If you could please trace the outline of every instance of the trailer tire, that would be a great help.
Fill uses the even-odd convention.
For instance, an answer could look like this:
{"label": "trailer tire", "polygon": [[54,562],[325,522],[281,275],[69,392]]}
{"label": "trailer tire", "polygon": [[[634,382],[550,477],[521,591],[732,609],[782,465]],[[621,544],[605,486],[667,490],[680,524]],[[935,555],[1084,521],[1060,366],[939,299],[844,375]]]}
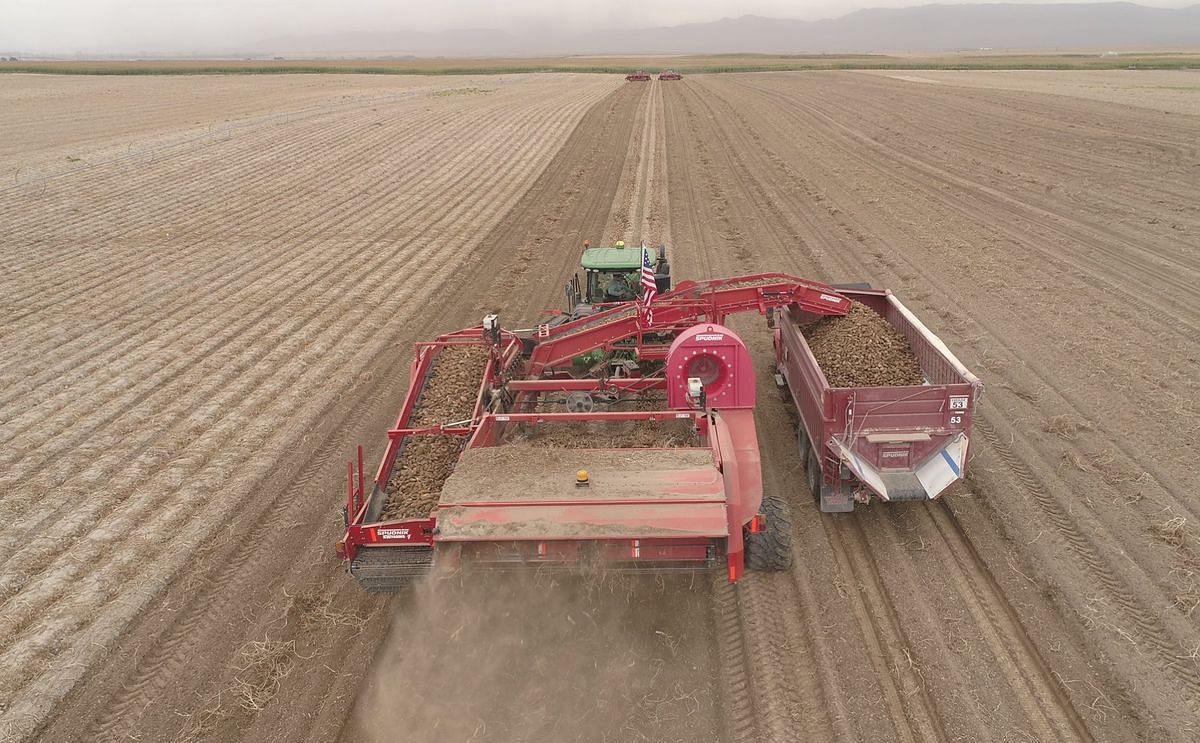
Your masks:
{"label": "trailer tire", "polygon": [[783,499],[772,495],[764,495],[760,509],[766,520],[766,527],[764,531],[745,534],[745,564],[748,569],[758,571],[782,571],[790,568],[793,560],[791,547],[792,537],[792,526],[789,510]]}
{"label": "trailer tire", "polygon": [[810,444],[808,451],[805,465],[806,471],[806,482],[814,500],[819,507],[821,500],[822,481],[820,465],[815,449]]}
{"label": "trailer tire", "polygon": [[799,458],[801,462],[807,464],[811,447],[811,443],[808,436],[803,422],[802,421],[797,424],[797,439]]}

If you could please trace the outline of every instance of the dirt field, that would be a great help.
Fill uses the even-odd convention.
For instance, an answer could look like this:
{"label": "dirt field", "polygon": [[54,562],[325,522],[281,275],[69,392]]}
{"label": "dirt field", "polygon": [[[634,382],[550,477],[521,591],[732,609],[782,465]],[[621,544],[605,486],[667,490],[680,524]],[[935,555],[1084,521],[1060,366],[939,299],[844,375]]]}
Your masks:
{"label": "dirt field", "polygon": [[[19,144],[0,151],[0,263],[0,443],[0,739],[87,740],[494,740],[1194,740],[1200,733],[1200,404],[1200,120],[1192,93],[1131,83],[1128,102],[1109,76],[1104,101],[1085,93],[1104,73],[1060,73],[1056,88],[1008,90],[967,77],[939,85],[846,71],[715,76],[637,86],[604,77],[226,79],[227,91],[175,108],[158,86],[186,86],[189,78],[120,80],[134,114],[104,114],[103,79],[0,77],[0,100],[45,101],[0,108],[0,122]],[[375,462],[405,388],[412,341],[466,325],[494,309],[512,326],[556,305],[583,238],[667,241],[680,278],[774,269],[893,288],[989,385],[976,422],[970,478],[938,503],[864,508],[850,516],[818,515],[804,489],[791,414],[775,394],[761,394],[757,415],[766,486],[790,499],[796,533],[792,572],[695,581],[432,583],[405,600],[364,596],[334,560],[346,454],[361,440]],[[770,393],[770,340],[757,317],[737,321],[760,365],[759,389]],[[57,113],[77,94],[89,126]]]}
{"label": "dirt field", "polygon": [[1060,71],[1037,70],[967,71],[922,70],[910,72],[870,72],[865,74],[880,75],[916,83],[937,84],[1079,97],[1124,106],[1137,106],[1159,111],[1200,115],[1200,77],[1192,70],[1124,70],[1096,71],[1085,74],[1065,74]]}

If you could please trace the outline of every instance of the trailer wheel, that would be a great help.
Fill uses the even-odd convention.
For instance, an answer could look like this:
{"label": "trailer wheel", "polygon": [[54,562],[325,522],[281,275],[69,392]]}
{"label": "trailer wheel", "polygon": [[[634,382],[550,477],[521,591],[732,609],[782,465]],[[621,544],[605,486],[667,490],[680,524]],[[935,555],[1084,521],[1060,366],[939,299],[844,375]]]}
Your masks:
{"label": "trailer wheel", "polygon": [[802,421],[797,426],[797,437],[799,458],[801,462],[807,463],[811,449],[811,443],[808,437],[806,430]]}
{"label": "trailer wheel", "polygon": [[787,505],[781,498],[771,495],[764,495],[761,506],[761,512],[766,518],[766,527],[764,531],[745,534],[745,564],[748,569],[759,571],[780,571],[789,569],[792,564],[792,524]]}
{"label": "trailer wheel", "polygon": [[822,481],[820,465],[814,448],[810,445],[808,449],[805,467],[806,467],[806,481],[815,502],[820,505],[821,497]]}

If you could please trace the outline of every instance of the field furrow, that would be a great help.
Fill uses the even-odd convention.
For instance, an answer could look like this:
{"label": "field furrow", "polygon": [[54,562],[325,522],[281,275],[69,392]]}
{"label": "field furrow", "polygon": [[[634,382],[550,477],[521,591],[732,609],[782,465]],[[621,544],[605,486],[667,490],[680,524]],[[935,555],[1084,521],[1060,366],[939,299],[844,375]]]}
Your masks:
{"label": "field furrow", "polygon": [[[20,286],[61,284],[50,277],[71,277],[52,312],[38,306],[22,323],[30,360],[44,353],[37,343],[62,343],[79,349],[22,393],[29,407],[6,405],[2,433],[14,458],[6,469],[14,526],[0,614],[4,628],[5,730],[32,730],[188,563],[190,557],[241,509],[260,498],[265,476],[305,440],[308,429],[354,387],[401,330],[391,319],[448,282],[479,251],[478,238],[532,184],[577,120],[612,87],[603,80],[528,80],[526,90],[476,91],[403,101],[381,115],[368,110],[295,119],[294,128],[276,127],[137,168],[132,180],[122,167],[98,167],[56,182],[41,198],[66,203],[104,202],[86,259],[79,257],[81,222],[49,223],[2,236],[4,245],[23,248],[21,235],[34,235],[46,260],[11,280]],[[112,240],[123,257],[112,291],[86,291],[90,276],[105,277],[105,248]],[[196,241],[185,251],[163,250],[155,231],[181,228]],[[427,107],[448,124],[411,132],[406,119]],[[294,196],[310,177],[325,183],[323,202]],[[206,162],[219,168],[220,181],[203,183]],[[297,227],[276,237],[269,225],[294,221]],[[230,198],[212,201],[212,189],[226,183]],[[155,285],[166,275],[182,282],[176,289]],[[128,185],[115,199],[103,183]],[[527,126],[537,126],[543,137],[522,137]],[[125,240],[137,241],[138,250],[120,252]],[[49,479],[37,480],[49,462],[55,465]]]}
{"label": "field furrow", "polygon": [[[1058,741],[1195,740],[1200,718],[1200,469],[1200,287],[1199,119],[1181,76],[817,73],[713,74],[639,84],[599,75],[72,78],[0,75],[0,346],[0,740],[382,741],[396,738],[481,740]],[[395,599],[364,594],[334,558],[347,456],[360,441],[373,464],[407,386],[412,345],[499,311],[505,328],[527,328],[561,305],[584,241],[666,244],[675,281],[771,271],[891,288],[984,380],[988,391],[975,415],[968,477],[936,503],[870,504],[851,514],[820,514],[806,490],[791,400],[774,389],[771,337],[757,315],[730,319],[755,358],[763,486],[791,508],[794,567],[782,573],[653,577],[443,575]]]}

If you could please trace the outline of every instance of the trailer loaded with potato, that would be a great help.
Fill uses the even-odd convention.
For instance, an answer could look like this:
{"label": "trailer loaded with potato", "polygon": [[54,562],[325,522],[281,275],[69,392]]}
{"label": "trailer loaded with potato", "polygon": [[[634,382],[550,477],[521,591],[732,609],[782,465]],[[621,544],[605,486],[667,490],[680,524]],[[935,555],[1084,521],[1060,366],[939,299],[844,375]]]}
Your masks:
{"label": "trailer loaded with potato", "polygon": [[889,291],[843,288],[838,290],[853,302],[850,312],[835,323],[791,305],[775,316],[776,381],[788,394],[800,415],[797,434],[799,456],[805,465],[807,487],[823,512],[849,511],[868,500],[902,501],[935,499],[962,476],[967,462],[971,420],[982,384],[918,318]]}
{"label": "trailer loaded with potato", "polygon": [[[641,299],[598,306],[588,315],[518,333],[503,329],[494,314],[481,324],[417,346],[409,389],[374,479],[364,477],[362,450],[348,469],[346,532],[336,549],[365,589],[395,591],[439,564],[469,568],[555,570],[593,564],[621,571],[665,571],[720,567],[736,582],[746,569],[782,569],[791,564],[789,492],[764,492],[753,412],[758,400],[751,357],[740,337],[723,324],[729,314],[752,311],[767,315],[775,330],[777,373],[800,413],[800,444],[822,510],[850,510],[855,502],[936,497],[963,472],[978,381],[888,292],[835,287],[785,274],[760,274],[696,282],[686,280],[648,304]],[[819,354],[857,333],[865,310],[900,336],[888,342],[911,345],[911,367],[892,384],[836,386],[827,378],[839,365]]]}

